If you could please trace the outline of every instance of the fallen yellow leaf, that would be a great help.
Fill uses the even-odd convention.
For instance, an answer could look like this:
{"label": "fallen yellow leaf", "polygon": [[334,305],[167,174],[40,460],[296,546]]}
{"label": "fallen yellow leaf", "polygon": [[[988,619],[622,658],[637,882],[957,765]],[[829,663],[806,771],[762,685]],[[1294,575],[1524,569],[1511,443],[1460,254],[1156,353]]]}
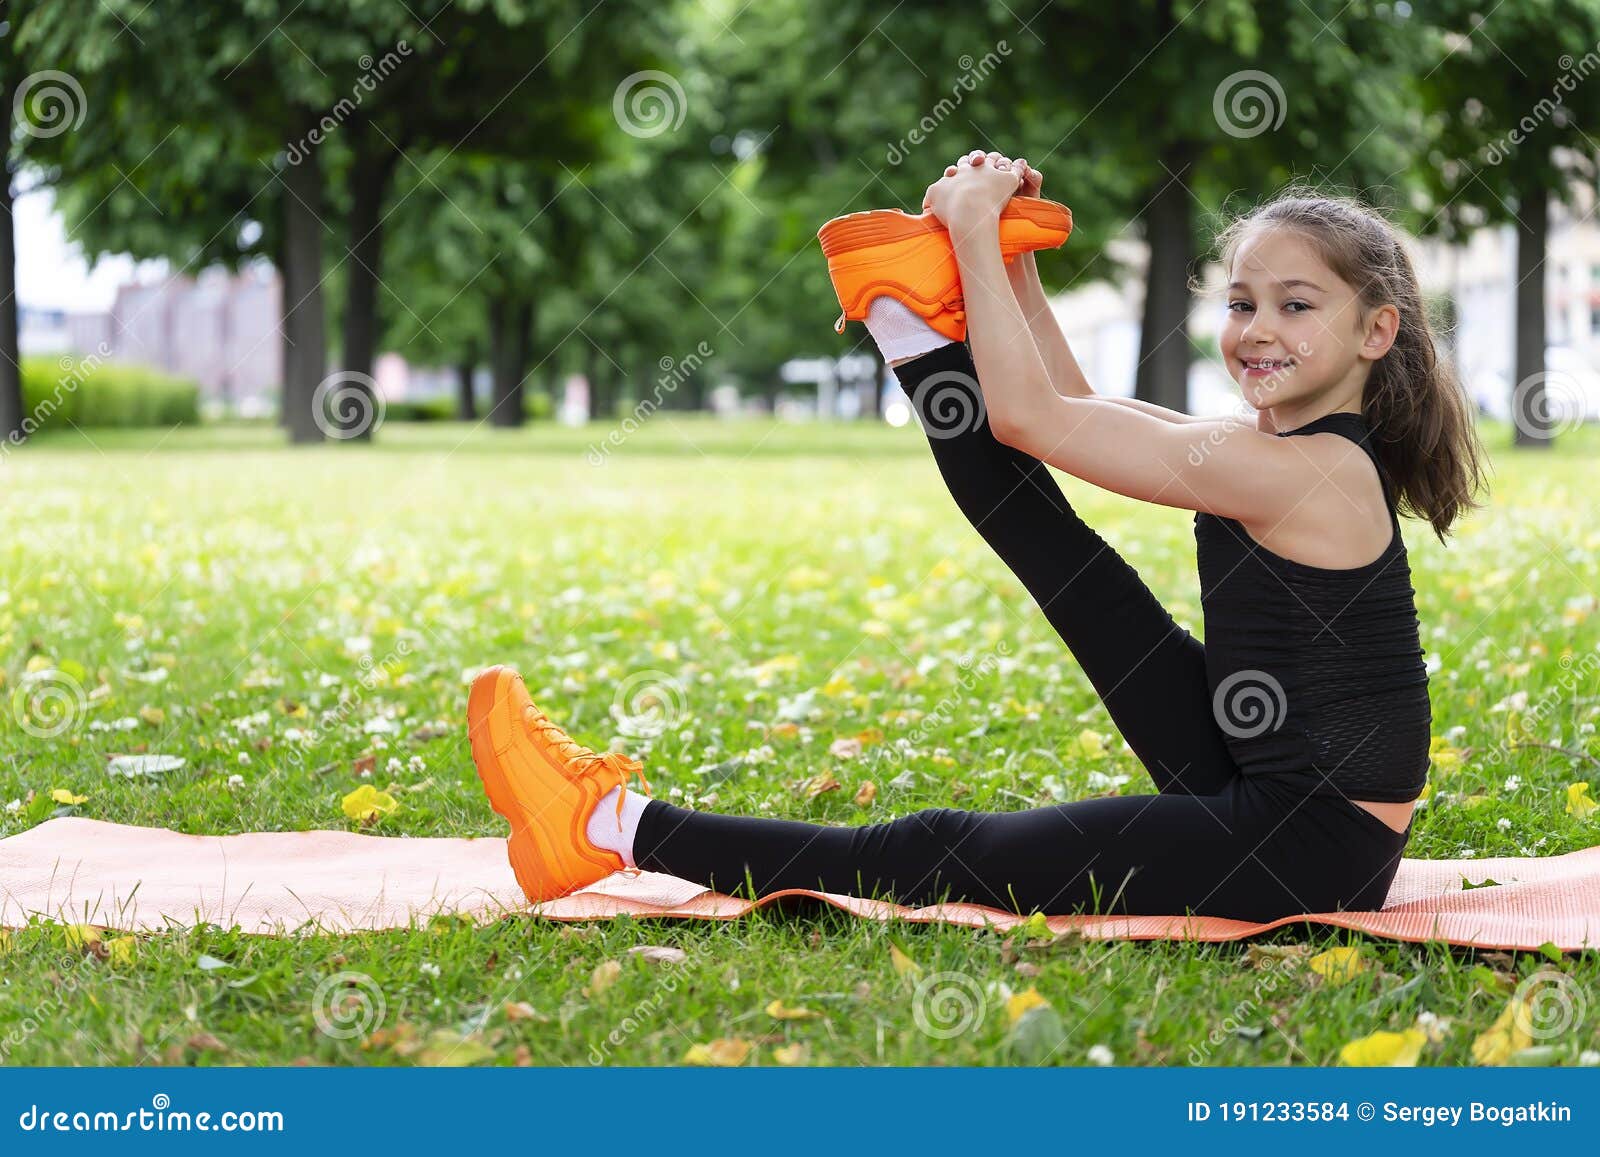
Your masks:
{"label": "fallen yellow leaf", "polygon": [[796,1042],[789,1045],[777,1048],[773,1050],[774,1059],[780,1064],[786,1066],[793,1066],[801,1064],[807,1059],[808,1047],[804,1042]]}
{"label": "fallen yellow leaf", "polygon": [[83,948],[98,944],[102,941],[102,930],[96,926],[84,924],[68,924],[62,929],[68,946],[75,948]]}
{"label": "fallen yellow leaf", "polygon": [[385,792],[378,791],[370,784],[364,784],[342,798],[341,804],[344,814],[365,824],[375,823],[383,816],[393,812],[397,808],[398,804],[394,797]]}
{"label": "fallen yellow leaf", "polygon": [[51,799],[58,803],[69,805],[81,804],[87,800],[89,796],[75,794],[68,789],[58,788],[51,791]]}
{"label": "fallen yellow leaf", "polygon": [[1411,1067],[1416,1065],[1421,1049],[1427,1040],[1427,1034],[1419,1028],[1409,1028],[1400,1032],[1378,1031],[1348,1043],[1341,1048],[1339,1058],[1341,1064],[1352,1066],[1372,1066]]}
{"label": "fallen yellow leaf", "polygon": [[1344,984],[1366,969],[1359,947],[1337,947],[1310,957],[1307,962],[1309,967],[1331,984]]}
{"label": "fallen yellow leaf", "polygon": [[1014,1025],[1031,1009],[1051,1007],[1048,1000],[1041,995],[1034,986],[1029,988],[1008,998],[1006,1002],[1006,1012],[1009,1024]]}
{"label": "fallen yellow leaf", "polygon": [[823,772],[806,781],[802,790],[806,799],[813,799],[827,792],[839,789],[842,784],[830,773]]}
{"label": "fallen yellow leaf", "polygon": [[1049,926],[1048,919],[1042,912],[1033,912],[1020,927],[1026,939],[1053,939],[1055,934]]}
{"label": "fallen yellow leaf", "polygon": [[890,948],[891,960],[895,971],[899,976],[918,975],[922,972],[920,966],[895,945],[891,944]]}
{"label": "fallen yellow leaf", "polygon": [[622,969],[621,962],[616,960],[608,960],[596,966],[591,975],[590,981],[584,991],[586,995],[592,998],[601,994],[613,985],[620,976]]}
{"label": "fallen yellow leaf", "polygon": [[869,780],[862,783],[852,800],[853,805],[859,808],[867,808],[872,806],[877,794],[877,786]]}
{"label": "fallen yellow leaf", "polygon": [[123,966],[134,964],[136,939],[132,936],[122,936],[104,942],[109,954],[108,960],[112,965]]}
{"label": "fallen yellow leaf", "polygon": [[787,1006],[779,999],[773,999],[765,1008],[766,1013],[775,1019],[782,1020],[801,1020],[821,1018],[823,1014],[807,1008],[795,1006]]}
{"label": "fallen yellow leaf", "polygon": [[685,1053],[682,1063],[686,1064],[731,1067],[743,1064],[751,1051],[751,1044],[747,1041],[735,1038],[719,1038],[707,1044],[694,1044]]}
{"label": "fallen yellow leaf", "polygon": [[1587,782],[1579,782],[1568,785],[1567,789],[1566,812],[1580,819],[1585,818],[1593,812],[1600,804],[1589,796],[1590,786]]}
{"label": "fallen yellow leaf", "polygon": [[1471,1050],[1475,1063],[1482,1065],[1505,1065],[1513,1053],[1531,1045],[1531,1011],[1526,999],[1511,999],[1491,1028],[1478,1036],[1472,1043]]}
{"label": "fallen yellow leaf", "polygon": [[1084,729],[1078,737],[1078,744],[1083,754],[1091,758],[1098,758],[1105,753],[1104,738],[1100,733],[1090,729]]}

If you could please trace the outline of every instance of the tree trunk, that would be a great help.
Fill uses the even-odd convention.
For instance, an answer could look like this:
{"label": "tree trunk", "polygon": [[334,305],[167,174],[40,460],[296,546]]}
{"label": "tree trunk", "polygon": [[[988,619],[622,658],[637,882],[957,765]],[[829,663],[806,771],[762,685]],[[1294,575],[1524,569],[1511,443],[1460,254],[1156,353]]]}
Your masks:
{"label": "tree trunk", "polygon": [[594,363],[594,374],[590,381],[590,415],[593,420],[609,422],[616,416],[615,388],[616,370],[608,358],[597,354]]}
{"label": "tree trunk", "polygon": [[[23,427],[25,418],[19,363],[19,314],[16,296],[16,273],[11,164],[9,158],[9,142],[0,142],[0,437],[19,443],[26,435]],[[9,118],[11,99],[6,77],[10,75],[10,62],[0,62],[0,107]]]}
{"label": "tree trunk", "polygon": [[1545,412],[1551,400],[1545,387],[1546,303],[1544,265],[1548,225],[1547,191],[1537,180],[1528,180],[1519,192],[1516,231],[1516,289],[1513,382],[1511,404],[1514,446],[1546,449],[1552,442],[1552,427],[1560,423],[1564,415]]}
{"label": "tree trunk", "polygon": [[475,343],[470,343],[467,347],[461,360],[456,366],[457,382],[457,416],[460,421],[476,421],[475,384],[475,377],[477,361],[477,351]]}
{"label": "tree trunk", "polygon": [[347,126],[354,152],[348,184],[351,207],[348,224],[349,238],[341,358],[342,368],[348,376],[341,385],[341,391],[364,394],[363,405],[343,405],[335,418],[349,438],[371,439],[374,423],[367,417],[375,413],[373,369],[377,332],[377,300],[382,252],[382,205],[398,153],[385,145],[380,157],[364,118],[357,116]]}
{"label": "tree trunk", "polygon": [[1185,142],[1163,148],[1163,169],[1143,215],[1144,233],[1149,249],[1135,398],[1186,412],[1188,405],[1188,378],[1191,356],[1187,325],[1190,307],[1188,283],[1192,261],[1191,197],[1183,182],[1188,179],[1190,148]]}
{"label": "tree trunk", "polygon": [[490,355],[493,383],[492,407],[488,416],[492,425],[505,428],[521,427],[524,421],[525,392],[524,387],[531,341],[532,303],[500,295],[491,302],[489,313]]}
{"label": "tree trunk", "polygon": [[323,276],[322,225],[322,177],[318,150],[311,150],[298,165],[288,165],[283,172],[284,254],[284,331],[287,345],[284,372],[284,407],[291,443],[314,443],[323,441],[329,420],[325,413],[318,413],[316,391],[327,370],[327,341],[321,281]]}

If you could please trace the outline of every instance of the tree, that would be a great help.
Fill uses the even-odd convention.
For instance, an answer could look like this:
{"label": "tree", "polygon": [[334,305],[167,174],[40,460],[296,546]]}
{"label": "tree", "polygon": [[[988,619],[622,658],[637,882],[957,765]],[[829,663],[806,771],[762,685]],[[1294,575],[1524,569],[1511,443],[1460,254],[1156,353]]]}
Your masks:
{"label": "tree", "polygon": [[1575,180],[1593,188],[1597,172],[1593,142],[1587,130],[1600,115],[1600,96],[1586,80],[1600,65],[1600,7],[1591,0],[1533,0],[1496,11],[1489,29],[1481,6],[1456,0],[1440,0],[1422,9],[1434,24],[1434,59],[1417,86],[1431,134],[1424,173],[1431,229],[1451,238],[1486,224],[1514,223],[1517,242],[1512,406],[1515,445],[1538,448],[1550,445],[1561,406],[1579,399],[1552,397],[1545,375],[1546,302],[1544,267],[1547,256],[1550,200],[1572,204]]}

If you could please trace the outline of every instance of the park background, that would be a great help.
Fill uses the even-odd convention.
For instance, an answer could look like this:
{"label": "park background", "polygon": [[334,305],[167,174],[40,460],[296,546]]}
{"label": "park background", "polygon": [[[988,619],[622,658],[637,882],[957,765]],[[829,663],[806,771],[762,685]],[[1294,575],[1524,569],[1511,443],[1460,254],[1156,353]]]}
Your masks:
{"label": "park background", "polygon": [[[0,545],[1,837],[63,814],[212,833],[345,826],[382,835],[497,835],[460,727],[467,680],[491,661],[517,664],[538,700],[582,742],[639,753],[659,793],[690,806],[861,824],[933,805],[1004,809],[1149,787],[1090,687],[1022,590],[953,509],[914,422],[859,324],[841,334],[815,230],[845,211],[918,204],[946,163],[974,146],[1027,157],[1077,219],[1070,242],[1038,263],[1093,385],[1198,413],[1238,410],[1214,345],[1223,302],[1186,286],[1215,276],[1210,239],[1223,222],[1296,179],[1369,199],[1404,229],[1493,459],[1492,495],[1446,546],[1407,522],[1435,710],[1433,766],[1411,856],[1548,855],[1599,844],[1592,791],[1600,699],[1595,418],[1600,416],[1600,234],[1595,230],[1600,3],[954,3],[514,2],[11,0],[0,40],[0,99],[12,118],[0,238]],[[761,915],[732,926],[499,924],[347,938],[256,940],[216,926],[140,938],[42,926],[1,934],[6,1059],[17,1063],[780,1063],[1320,1064],[1373,1057],[1411,1063],[1600,1062],[1592,955],[1473,953],[1302,930],[1245,946],[1093,943]],[[1062,480],[1070,497],[1189,628],[1201,634],[1190,519]],[[1524,1035],[1507,1012],[1537,1006],[1547,1014]]]}

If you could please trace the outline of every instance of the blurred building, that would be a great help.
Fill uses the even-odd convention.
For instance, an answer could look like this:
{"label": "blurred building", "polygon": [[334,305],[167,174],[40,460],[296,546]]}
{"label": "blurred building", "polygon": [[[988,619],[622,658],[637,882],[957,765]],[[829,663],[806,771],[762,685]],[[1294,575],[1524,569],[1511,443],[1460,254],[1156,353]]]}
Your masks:
{"label": "blurred building", "polygon": [[276,399],[282,375],[281,290],[277,273],[265,265],[234,274],[215,268],[193,277],[179,276],[121,286],[109,312],[22,309],[22,352],[86,354],[104,349],[112,360],[146,365],[199,382],[204,399],[246,409]]}

